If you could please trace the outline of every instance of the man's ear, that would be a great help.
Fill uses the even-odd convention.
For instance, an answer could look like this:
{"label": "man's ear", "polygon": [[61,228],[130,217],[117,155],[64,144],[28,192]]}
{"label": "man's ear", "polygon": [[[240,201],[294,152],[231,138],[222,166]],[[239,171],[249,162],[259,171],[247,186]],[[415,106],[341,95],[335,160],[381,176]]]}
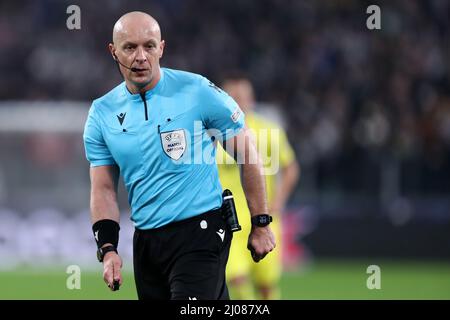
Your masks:
{"label": "man's ear", "polygon": [[162,58],[164,51],[165,45],[165,41],[163,40],[161,40],[160,45],[160,52],[161,50],[159,58]]}
{"label": "man's ear", "polygon": [[113,43],[109,43],[108,48],[114,60],[117,61],[117,57],[115,53],[115,49],[116,50]]}

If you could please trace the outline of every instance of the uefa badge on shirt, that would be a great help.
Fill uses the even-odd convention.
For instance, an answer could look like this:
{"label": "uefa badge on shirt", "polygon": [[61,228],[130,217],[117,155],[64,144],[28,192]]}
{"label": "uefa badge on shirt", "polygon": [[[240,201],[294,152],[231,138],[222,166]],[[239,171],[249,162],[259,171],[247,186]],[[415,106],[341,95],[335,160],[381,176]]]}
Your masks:
{"label": "uefa badge on shirt", "polygon": [[185,133],[183,129],[176,130],[167,132],[163,132],[160,134],[161,138],[162,146],[164,150],[165,154],[174,160],[179,160],[183,155],[186,148],[186,140]]}

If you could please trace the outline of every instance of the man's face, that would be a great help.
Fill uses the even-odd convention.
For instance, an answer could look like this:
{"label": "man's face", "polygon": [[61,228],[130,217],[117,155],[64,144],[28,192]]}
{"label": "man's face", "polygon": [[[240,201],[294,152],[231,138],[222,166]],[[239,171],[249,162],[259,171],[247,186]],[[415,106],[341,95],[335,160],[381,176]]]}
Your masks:
{"label": "man's face", "polygon": [[132,68],[136,68],[140,70],[134,72],[126,68],[119,64],[120,69],[126,81],[138,88],[143,88],[152,82],[159,73],[159,61],[162,56],[164,48],[164,41],[161,41],[159,26],[145,19],[124,20],[118,27],[114,34],[114,43],[110,45],[111,53],[116,56],[120,63]]}
{"label": "man's face", "polygon": [[235,100],[244,113],[250,112],[253,108],[254,104],[254,97],[253,88],[251,84],[248,80],[242,79],[237,80],[229,80],[225,81],[223,85],[223,89]]}

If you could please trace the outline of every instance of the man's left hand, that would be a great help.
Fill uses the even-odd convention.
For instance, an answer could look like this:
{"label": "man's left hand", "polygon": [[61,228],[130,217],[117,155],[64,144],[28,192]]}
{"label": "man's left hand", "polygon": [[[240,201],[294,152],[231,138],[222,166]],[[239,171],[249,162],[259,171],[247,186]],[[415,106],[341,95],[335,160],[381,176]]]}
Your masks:
{"label": "man's left hand", "polygon": [[248,243],[248,248],[251,252],[252,257],[255,262],[258,262],[266,256],[270,252],[275,248],[276,244],[274,235],[271,230],[269,226],[259,227],[253,226],[249,236]]}

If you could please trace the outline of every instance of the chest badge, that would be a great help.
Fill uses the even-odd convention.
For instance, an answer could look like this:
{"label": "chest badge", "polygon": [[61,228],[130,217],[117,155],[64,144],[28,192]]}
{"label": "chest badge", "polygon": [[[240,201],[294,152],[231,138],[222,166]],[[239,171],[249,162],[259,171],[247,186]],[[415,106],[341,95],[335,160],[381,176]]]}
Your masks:
{"label": "chest badge", "polygon": [[166,155],[170,157],[171,159],[176,160],[180,159],[184,153],[186,148],[186,140],[185,133],[183,129],[173,130],[174,131],[164,132],[160,133],[161,140],[163,149]]}

